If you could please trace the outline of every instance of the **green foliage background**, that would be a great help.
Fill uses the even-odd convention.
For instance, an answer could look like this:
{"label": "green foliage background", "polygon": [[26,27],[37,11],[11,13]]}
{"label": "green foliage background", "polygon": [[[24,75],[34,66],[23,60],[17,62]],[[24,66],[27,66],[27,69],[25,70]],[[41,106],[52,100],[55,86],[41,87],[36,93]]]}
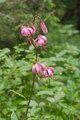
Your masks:
{"label": "green foliage background", "polygon": [[[80,34],[78,30],[76,30],[76,18],[73,20],[64,25],[60,24],[60,19],[64,12],[64,9],[67,8],[68,1],[66,0],[65,0],[61,2],[57,1],[61,4],[57,4],[55,0],[22,0],[24,1],[18,0],[0,0],[0,47],[5,49],[0,49],[0,120],[80,120]],[[32,66],[35,60],[34,47],[32,46],[29,47],[25,42],[27,40],[21,36],[20,33],[20,27],[25,24],[31,23],[33,19],[33,16],[37,14],[43,17],[48,28],[49,33],[46,35],[48,39],[48,44],[47,46],[48,50],[47,52],[43,51],[41,52],[40,57],[40,61],[45,64],[45,65],[54,67],[55,71],[55,75],[51,78],[46,78],[46,79],[38,77],[38,79],[36,79],[34,93],[32,99],[30,103],[30,107],[28,115],[28,119],[25,118],[25,115],[27,104],[29,97],[31,89],[32,81],[32,75],[31,70]],[[36,21],[38,25],[39,25],[39,21]],[[56,11],[55,15],[52,14],[54,14],[54,10]],[[75,4],[75,0],[73,2],[74,6]]]}

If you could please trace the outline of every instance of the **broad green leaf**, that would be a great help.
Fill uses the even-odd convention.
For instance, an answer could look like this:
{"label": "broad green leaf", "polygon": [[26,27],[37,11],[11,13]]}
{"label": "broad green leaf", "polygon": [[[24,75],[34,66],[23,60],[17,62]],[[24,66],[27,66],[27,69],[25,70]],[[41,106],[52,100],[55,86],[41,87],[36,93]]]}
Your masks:
{"label": "broad green leaf", "polygon": [[18,120],[18,119],[15,112],[13,111],[11,115],[11,120]]}
{"label": "broad green leaf", "polygon": [[62,91],[58,92],[57,92],[54,97],[54,98],[56,101],[62,99],[64,96],[65,98],[65,93]]}
{"label": "broad green leaf", "polygon": [[32,100],[30,102],[30,106],[34,107],[38,105],[36,101]]}
{"label": "broad green leaf", "polygon": [[53,91],[39,91],[37,94],[37,96],[42,95],[53,95]]}
{"label": "broad green leaf", "polygon": [[33,51],[34,50],[34,46],[32,44],[29,48],[29,50]]}
{"label": "broad green leaf", "polygon": [[55,99],[51,97],[47,97],[49,98],[46,98],[46,100],[52,103],[56,102],[55,101]]}

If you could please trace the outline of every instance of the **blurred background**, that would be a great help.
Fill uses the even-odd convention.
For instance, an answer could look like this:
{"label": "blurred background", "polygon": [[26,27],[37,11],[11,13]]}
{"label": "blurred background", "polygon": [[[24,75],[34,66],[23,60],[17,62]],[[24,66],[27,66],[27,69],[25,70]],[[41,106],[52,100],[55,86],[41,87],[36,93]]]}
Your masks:
{"label": "blurred background", "polygon": [[49,41],[58,42],[69,42],[73,44],[80,45],[79,38],[80,34],[79,36],[80,24],[80,1],[78,0],[71,0],[73,1],[65,0],[15,0],[0,0],[0,46],[1,48],[5,47],[9,47],[10,48],[17,44],[21,42],[21,37],[19,32],[22,25],[31,23],[33,16],[38,14],[39,15],[43,18],[44,18],[48,28],[49,32],[48,37],[49,37]]}
{"label": "blurred background", "polygon": [[[0,0],[0,120],[27,120],[24,116],[25,116],[26,106],[26,100],[24,99],[24,95],[28,101],[32,80],[31,68],[35,59],[34,56],[34,50],[33,46],[26,46],[25,43],[26,39],[20,35],[20,29],[22,25],[31,24],[35,15],[41,16],[44,20],[46,24],[48,29],[48,33],[46,36],[48,39],[48,46],[47,44],[48,52],[42,51],[40,55],[40,61],[46,65],[51,66],[55,68],[55,74],[53,78],[47,79],[42,78],[36,83],[35,88],[35,94],[32,99],[28,116],[28,120],[75,120],[80,120],[80,0]],[[39,21],[37,19],[36,24],[39,25]],[[40,29],[37,34],[41,32]]]}

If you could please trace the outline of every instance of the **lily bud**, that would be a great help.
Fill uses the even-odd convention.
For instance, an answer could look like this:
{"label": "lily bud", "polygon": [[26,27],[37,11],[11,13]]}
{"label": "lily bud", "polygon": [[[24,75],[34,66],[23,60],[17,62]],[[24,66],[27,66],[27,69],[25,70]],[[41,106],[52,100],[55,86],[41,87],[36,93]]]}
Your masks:
{"label": "lily bud", "polygon": [[34,43],[37,48],[40,47],[45,46],[47,43],[47,38],[46,37],[42,35],[38,35],[38,37],[36,39]]}
{"label": "lily bud", "polygon": [[48,32],[46,25],[43,19],[40,19],[40,22],[41,28],[44,34]]}
{"label": "lily bud", "polygon": [[33,30],[32,34],[34,35],[36,33],[36,29],[34,25],[31,26],[31,27]]}
{"label": "lily bud", "polygon": [[37,74],[37,73],[41,74],[44,70],[45,69],[45,65],[40,63],[35,63],[37,64],[33,65],[32,70],[33,73]]}
{"label": "lily bud", "polygon": [[36,29],[33,24],[31,27],[23,26],[21,28],[21,35],[26,37],[27,36],[31,36],[35,34],[36,30]]}
{"label": "lily bud", "polygon": [[46,78],[47,77],[52,77],[54,73],[54,69],[51,67],[47,67],[42,74],[42,76]]}

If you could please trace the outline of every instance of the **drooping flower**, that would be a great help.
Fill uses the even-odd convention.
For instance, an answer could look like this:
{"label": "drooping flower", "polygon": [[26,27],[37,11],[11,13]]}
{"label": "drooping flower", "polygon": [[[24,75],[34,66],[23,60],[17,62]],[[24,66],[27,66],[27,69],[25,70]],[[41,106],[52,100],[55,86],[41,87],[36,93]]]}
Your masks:
{"label": "drooping flower", "polygon": [[33,25],[30,27],[26,26],[22,26],[21,29],[21,35],[26,37],[27,36],[31,36],[35,34],[36,30],[35,26]]}
{"label": "drooping flower", "polygon": [[37,48],[40,47],[45,46],[47,43],[47,38],[43,35],[38,35],[38,36],[35,41],[35,45]]}
{"label": "drooping flower", "polygon": [[41,28],[44,34],[48,32],[46,25],[43,19],[40,19],[40,22]]}
{"label": "drooping flower", "polygon": [[26,26],[22,26],[21,29],[21,35],[26,37],[26,35],[27,37],[30,33]]}
{"label": "drooping flower", "polygon": [[46,67],[46,69],[42,72],[42,76],[46,78],[47,77],[52,77],[54,73],[54,69],[51,67]]}
{"label": "drooping flower", "polygon": [[45,65],[40,63],[35,63],[37,64],[33,65],[32,70],[32,72],[36,74],[37,73],[41,74],[45,69]]}

